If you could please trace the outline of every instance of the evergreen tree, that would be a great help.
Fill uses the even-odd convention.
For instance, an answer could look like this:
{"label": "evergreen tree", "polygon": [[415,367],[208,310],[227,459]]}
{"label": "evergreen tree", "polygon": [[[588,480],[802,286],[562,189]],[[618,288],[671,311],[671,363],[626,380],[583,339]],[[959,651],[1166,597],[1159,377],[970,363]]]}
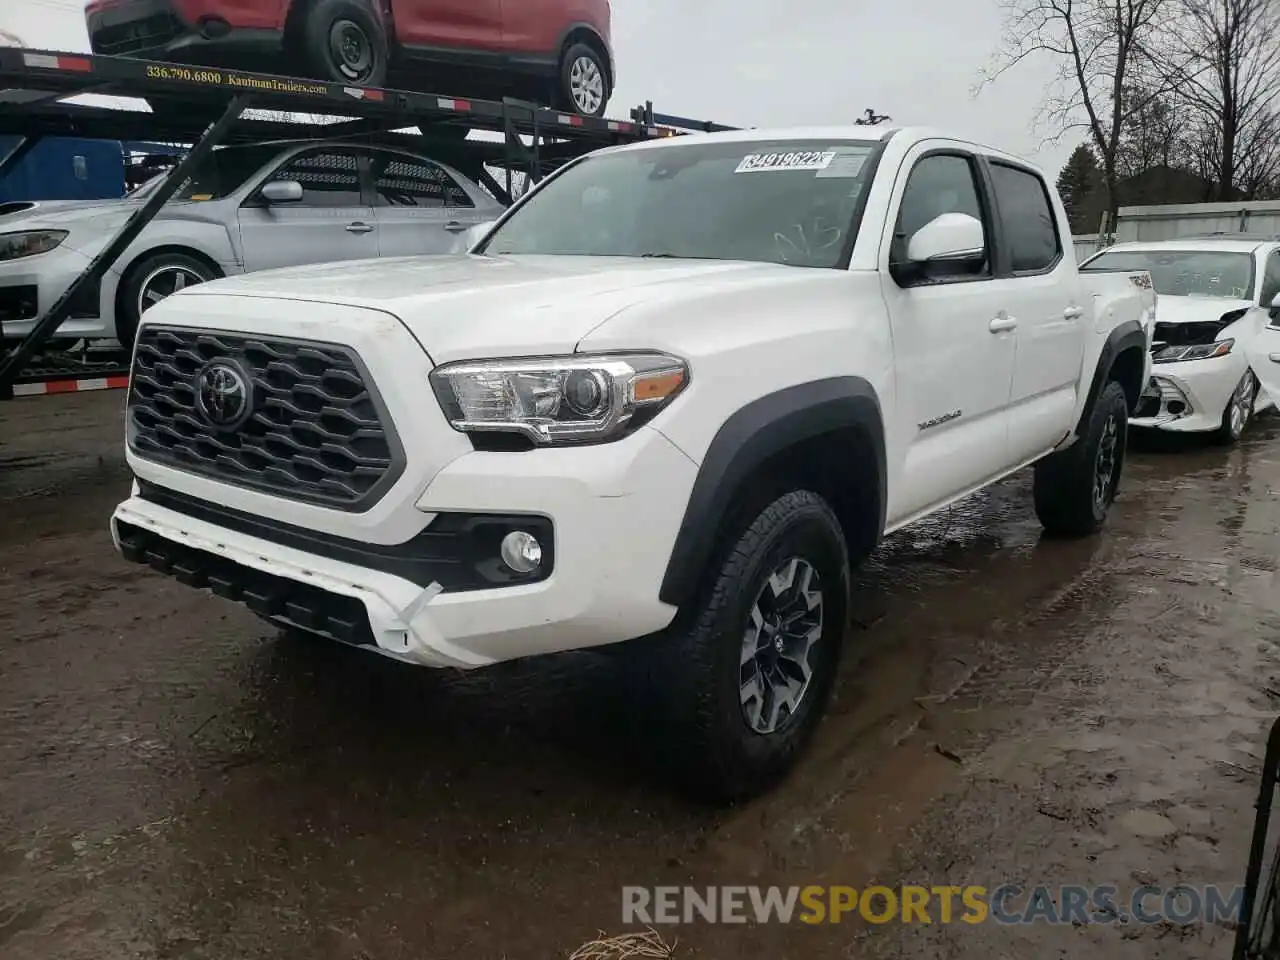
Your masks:
{"label": "evergreen tree", "polygon": [[1089,202],[1101,187],[1101,171],[1094,153],[1087,144],[1081,144],[1070,155],[1057,180],[1057,187],[1067,211],[1072,233],[1087,234],[1097,231],[1097,222],[1090,223],[1093,211],[1097,209],[1097,204]]}

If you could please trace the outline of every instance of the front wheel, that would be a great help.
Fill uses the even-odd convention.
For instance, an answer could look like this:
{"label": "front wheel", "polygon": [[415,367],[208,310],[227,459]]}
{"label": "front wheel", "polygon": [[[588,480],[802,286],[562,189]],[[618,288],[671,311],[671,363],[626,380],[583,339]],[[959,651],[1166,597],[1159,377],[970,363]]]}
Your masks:
{"label": "front wheel", "polygon": [[688,623],[673,630],[647,650],[650,683],[669,731],[663,741],[683,780],[699,794],[718,801],[742,800],[762,791],[792,767],[824,711],[835,678],[846,617],[849,586],[849,559],[839,522],[825,501],[810,491],[792,491],[772,502],[727,547]]}
{"label": "front wheel", "polygon": [[1076,537],[1092,534],[1101,528],[1117,492],[1127,446],[1128,402],[1124,389],[1118,382],[1108,382],[1094,403],[1083,433],[1072,446],[1048,456],[1035,464],[1034,501],[1037,514],[1046,532],[1052,535]]}
{"label": "front wheel", "polygon": [[116,320],[117,338],[125,349],[132,348],[142,315],[153,306],[182,289],[212,280],[218,275],[209,265],[191,255],[170,251],[147,258],[134,265],[123,280],[117,297]]}
{"label": "front wheel", "polygon": [[1225,445],[1231,445],[1238,442],[1253,417],[1255,403],[1259,388],[1258,381],[1252,370],[1248,368],[1236,387],[1224,410],[1219,428],[1215,433],[1216,442]]}
{"label": "front wheel", "polygon": [[561,59],[557,103],[561,108],[573,110],[583,115],[598,118],[604,115],[611,92],[607,65],[599,52],[586,44],[579,43],[570,45]]}

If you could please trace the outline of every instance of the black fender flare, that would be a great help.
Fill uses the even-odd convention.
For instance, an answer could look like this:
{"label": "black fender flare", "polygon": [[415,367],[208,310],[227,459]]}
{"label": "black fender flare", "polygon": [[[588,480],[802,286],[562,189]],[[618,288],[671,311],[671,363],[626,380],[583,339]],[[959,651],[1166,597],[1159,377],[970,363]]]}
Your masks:
{"label": "black fender flare", "polygon": [[716,545],[717,534],[735,498],[753,472],[774,455],[798,443],[837,430],[856,427],[866,432],[876,456],[878,533],[883,530],[887,505],[887,473],[883,421],[878,397],[870,382],[860,377],[842,376],[799,384],[758,398],[731,415],[717,431],[699,468],[660,589],[661,601],[680,607],[695,595]]}
{"label": "black fender flare", "polygon": [[1077,436],[1083,431],[1099,394],[1108,380],[1117,358],[1126,350],[1135,347],[1144,353],[1148,347],[1146,333],[1138,320],[1131,320],[1120,324],[1111,331],[1101,350],[1081,415],[1076,427]]}

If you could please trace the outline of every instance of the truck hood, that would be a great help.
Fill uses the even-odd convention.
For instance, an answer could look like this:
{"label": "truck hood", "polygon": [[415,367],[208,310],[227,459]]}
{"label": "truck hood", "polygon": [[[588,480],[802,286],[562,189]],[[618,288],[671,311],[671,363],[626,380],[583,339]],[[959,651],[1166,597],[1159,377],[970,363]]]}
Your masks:
{"label": "truck hood", "polygon": [[242,275],[191,288],[170,300],[188,313],[199,311],[199,296],[232,296],[331,303],[381,311],[393,315],[406,326],[437,364],[455,360],[569,353],[594,330],[629,307],[643,301],[704,295],[722,285],[792,283],[818,271],[761,263],[667,259],[548,256],[494,257],[462,255],[402,258],[319,265]]}

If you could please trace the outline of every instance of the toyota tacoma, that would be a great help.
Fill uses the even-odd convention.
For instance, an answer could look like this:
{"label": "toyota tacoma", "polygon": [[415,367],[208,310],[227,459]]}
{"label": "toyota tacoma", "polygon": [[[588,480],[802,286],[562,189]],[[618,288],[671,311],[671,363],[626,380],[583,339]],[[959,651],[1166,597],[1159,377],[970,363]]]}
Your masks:
{"label": "toyota tacoma", "polygon": [[831,690],[846,624],[851,570],[885,535],[1033,464],[1035,510],[1050,534],[1083,537],[1102,526],[1120,481],[1129,419],[1146,383],[1156,293],[1147,272],[1077,274],[1063,205],[1043,173],[1013,155],[927,130],[868,131],[853,127],[688,136],[601,151],[562,167],[489,227],[468,254],[298,268],[218,280],[168,298],[141,317],[127,405],[127,457],[137,481],[111,522],[122,555],[247,606],[268,620],[432,667],[477,668],[512,658],[620,644],[668,732],[663,748],[691,784],[720,799],[753,795],[788,770],[820,718]]}

